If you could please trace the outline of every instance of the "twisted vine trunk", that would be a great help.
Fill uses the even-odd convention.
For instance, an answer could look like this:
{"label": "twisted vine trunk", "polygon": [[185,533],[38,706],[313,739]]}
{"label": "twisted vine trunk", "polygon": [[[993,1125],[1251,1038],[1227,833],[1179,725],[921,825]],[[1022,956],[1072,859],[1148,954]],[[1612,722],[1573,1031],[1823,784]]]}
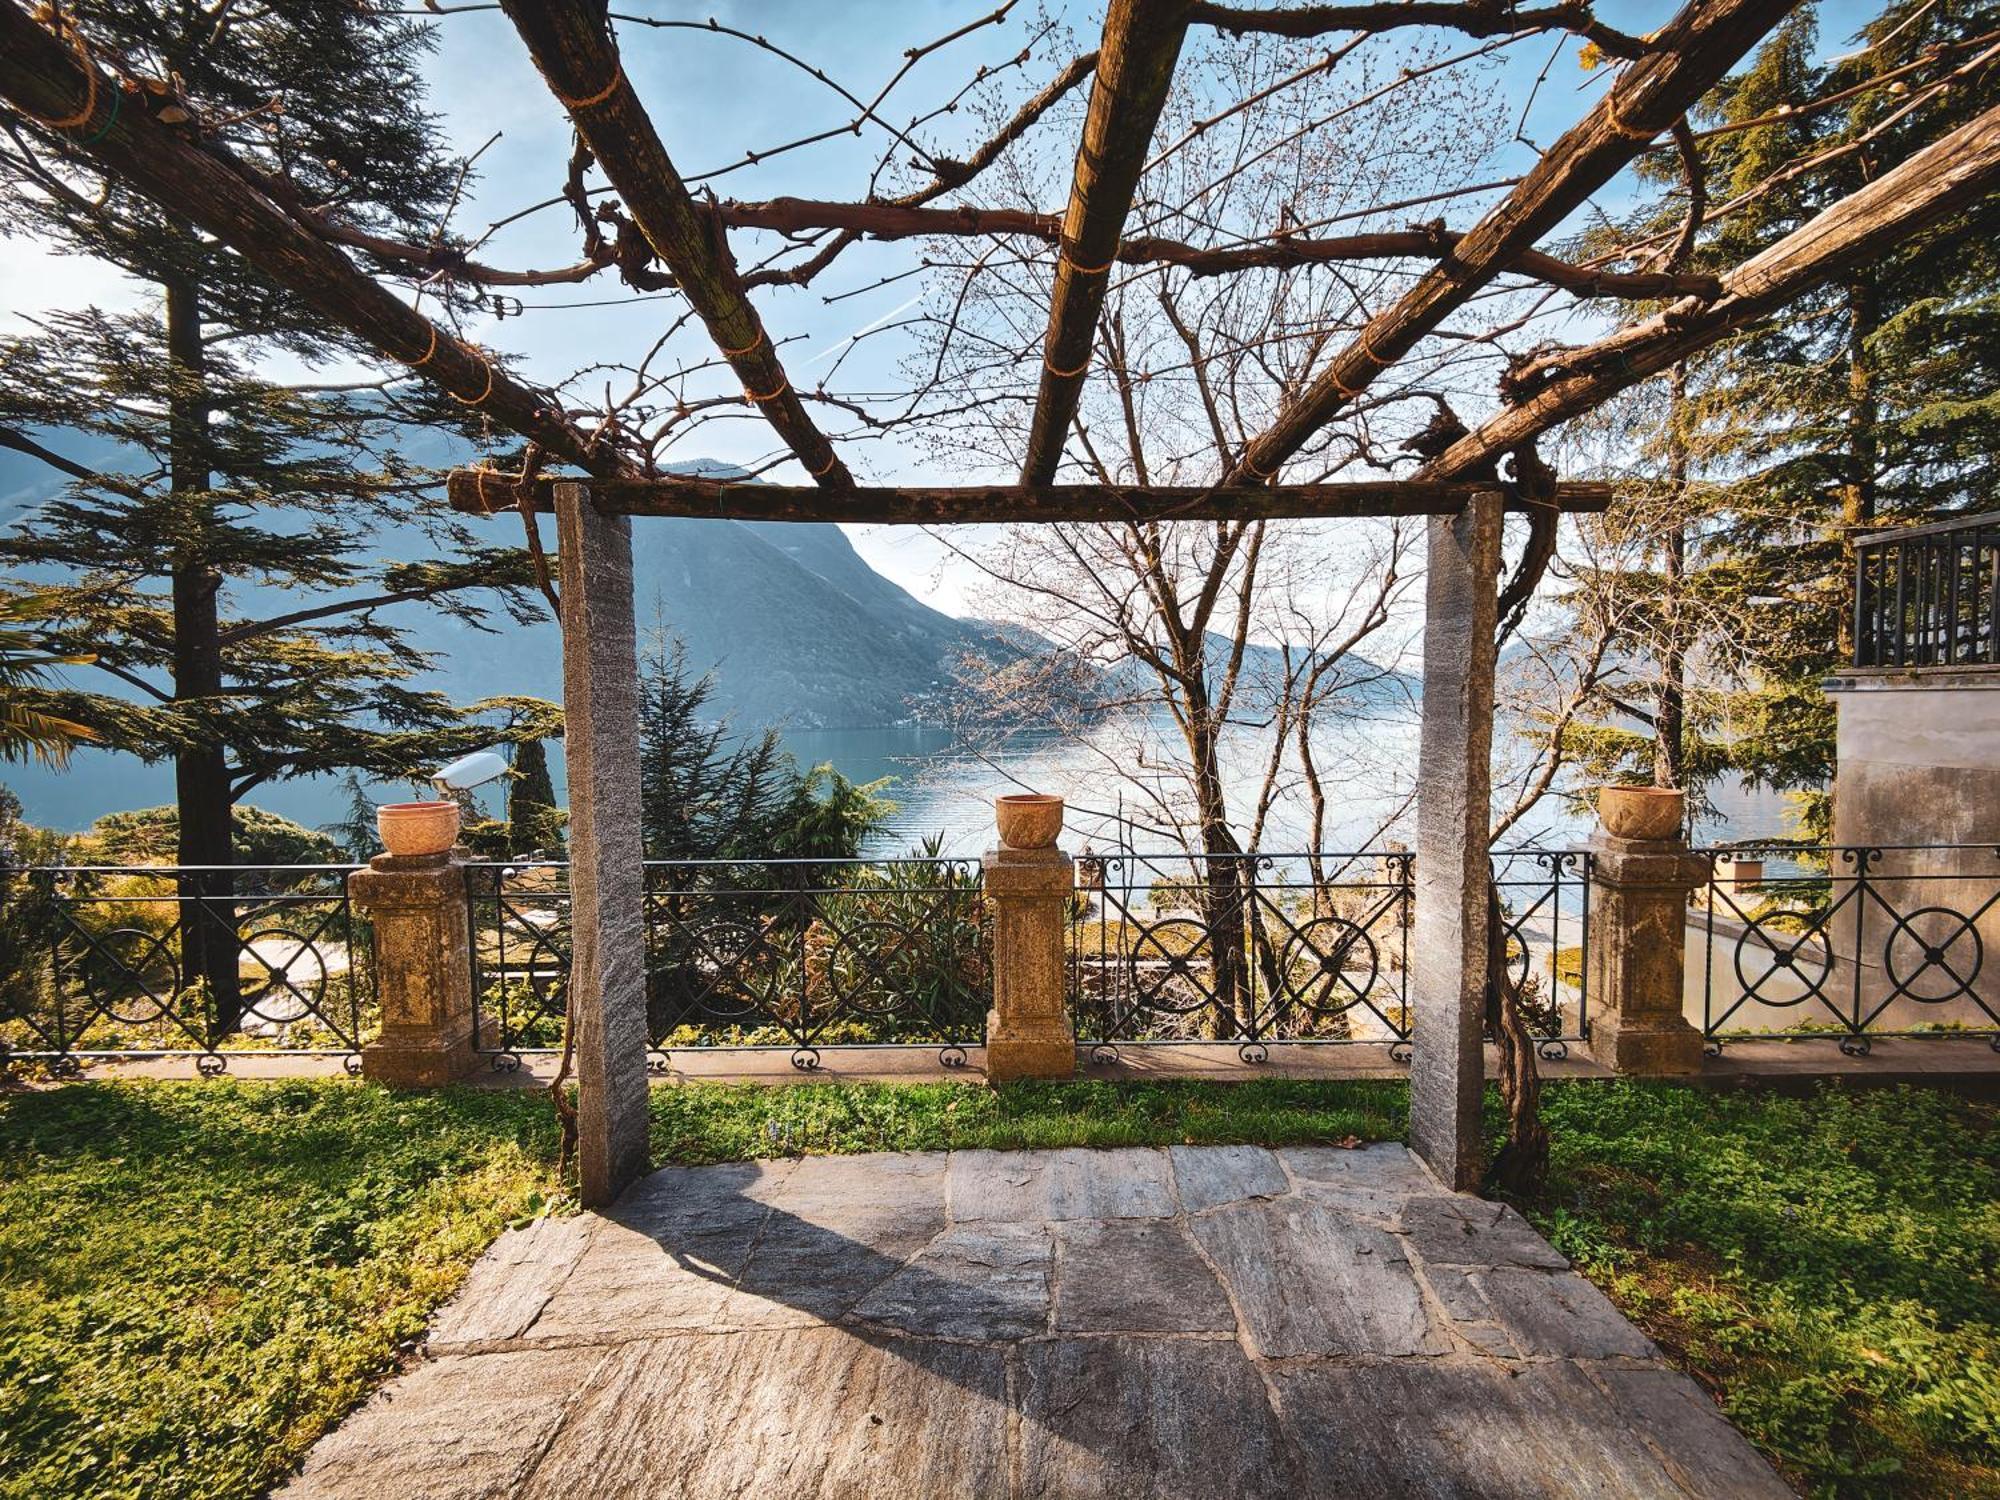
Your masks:
{"label": "twisted vine trunk", "polygon": [[1507,935],[1497,885],[1489,885],[1488,1018],[1498,1045],[1500,1066],[1499,1081],[1506,1115],[1507,1135],[1488,1172],[1487,1185],[1515,1197],[1530,1198],[1539,1195],[1546,1177],[1549,1142],[1540,1114],[1540,1084],[1535,1043],[1520,1006],[1520,991],[1511,976],[1507,952]]}

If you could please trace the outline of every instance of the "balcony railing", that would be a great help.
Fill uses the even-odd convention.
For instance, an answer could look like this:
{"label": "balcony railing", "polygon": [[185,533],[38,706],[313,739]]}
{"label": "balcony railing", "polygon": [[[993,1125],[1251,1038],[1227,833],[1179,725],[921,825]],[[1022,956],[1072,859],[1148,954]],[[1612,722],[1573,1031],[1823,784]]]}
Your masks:
{"label": "balcony railing", "polygon": [[[380,1023],[370,925],[355,913],[345,888],[351,865],[196,867],[125,866],[0,868],[0,1059],[10,1055],[43,1060],[57,1076],[74,1074],[84,1058],[193,1056],[203,1074],[221,1073],[232,1053],[277,1051],[342,1057],[357,1072],[360,1049]],[[235,959],[236,993],[218,996],[191,955]]]}
{"label": "balcony railing", "polygon": [[2000,511],[1932,524],[1864,535],[1855,540],[1854,665],[1858,668],[1958,668],[2000,665]]}

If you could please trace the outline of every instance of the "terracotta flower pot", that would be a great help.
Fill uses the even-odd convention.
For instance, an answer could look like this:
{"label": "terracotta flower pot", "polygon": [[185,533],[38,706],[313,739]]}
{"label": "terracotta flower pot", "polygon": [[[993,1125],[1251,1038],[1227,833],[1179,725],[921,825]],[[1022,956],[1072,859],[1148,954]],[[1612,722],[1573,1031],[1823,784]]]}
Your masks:
{"label": "terracotta flower pot", "polygon": [[415,857],[448,853],[454,845],[460,826],[460,808],[452,800],[386,804],[378,807],[376,817],[378,834],[386,851],[394,857]]}
{"label": "terracotta flower pot", "polygon": [[1633,840],[1656,841],[1676,838],[1682,830],[1685,808],[1685,794],[1682,790],[1643,786],[1606,786],[1599,787],[1597,797],[1599,819],[1604,829],[1613,836]]}
{"label": "terracotta flower pot", "polygon": [[1061,797],[1044,794],[1009,794],[995,798],[996,823],[1002,844],[1008,848],[1020,850],[1044,849],[1053,846],[1063,827],[1064,802]]}

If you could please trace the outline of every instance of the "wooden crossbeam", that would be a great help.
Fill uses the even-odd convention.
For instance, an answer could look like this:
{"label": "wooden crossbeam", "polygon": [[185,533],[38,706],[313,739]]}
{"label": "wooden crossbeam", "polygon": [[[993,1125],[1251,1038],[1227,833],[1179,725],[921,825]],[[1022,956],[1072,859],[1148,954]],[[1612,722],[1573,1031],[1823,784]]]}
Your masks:
{"label": "wooden crossbeam", "polygon": [[184,216],[331,320],[469,406],[474,406],[557,457],[605,478],[623,472],[624,464],[609,446],[594,448],[550,399],[515,380],[483,353],[410,308],[355,267],[343,253],[297,222],[254,183],[206,151],[186,131],[155,120],[144,93],[129,93],[37,22],[14,0],[0,0],[0,99],[37,120],[66,120],[93,102],[88,118],[67,134],[68,147],[174,214]]}
{"label": "wooden crossbeam", "polygon": [[1725,275],[1722,297],[1709,304],[1686,301],[1599,342],[1545,358],[1540,371],[1548,382],[1520,404],[1507,408],[1418,471],[1421,478],[1443,480],[1470,473],[1560,422],[1589,409],[1737,331],[1768,318],[1807,289],[1877,259],[1947,215],[2000,190],[2000,107],[1995,107],[1922,150]]}
{"label": "wooden crossbeam", "polygon": [[819,486],[835,490],[849,489],[852,478],[794,389],[757,312],[744,293],[717,219],[694,201],[627,76],[600,4],[587,0],[501,0],[546,81],[656,253],[666,265],[743,386],[745,397],[756,405]]}
{"label": "wooden crossbeam", "polygon": [[1118,244],[1174,73],[1188,22],[1190,0],[1110,0],[1097,69],[1075,165],[1042,352],[1043,369],[1022,472],[1023,484],[1048,485],[1055,477],[1068,431],[1077,409]]}
{"label": "wooden crossbeam", "polygon": [[[1163,486],[1124,488],[1096,485],[1044,486],[859,487],[834,499],[817,489],[678,477],[591,483],[593,502],[606,514],[793,522],[842,521],[875,524],[940,524],[1376,517],[1448,515],[1459,513],[1475,494],[1495,489],[1493,481],[1414,482],[1394,480],[1290,486]],[[447,488],[452,508],[474,515],[516,509],[519,489],[513,476],[490,470],[462,469],[451,472]],[[1613,487],[1599,483],[1559,484],[1555,501],[1564,512],[1600,511],[1609,505]],[[532,482],[532,504],[538,512],[552,511],[558,478],[542,475]]]}
{"label": "wooden crossbeam", "polygon": [[1371,318],[1358,337],[1332,359],[1301,398],[1286,408],[1271,427],[1251,441],[1227,478],[1236,483],[1274,478],[1282,465],[1381,373],[1402,358],[1543,235],[1549,233],[1683,114],[1792,7],[1796,0],[1693,0],[1658,34],[1646,56],[1631,64],[1587,116],[1558,140],[1499,205],[1459,239],[1450,255],[1426,272],[1394,306]]}

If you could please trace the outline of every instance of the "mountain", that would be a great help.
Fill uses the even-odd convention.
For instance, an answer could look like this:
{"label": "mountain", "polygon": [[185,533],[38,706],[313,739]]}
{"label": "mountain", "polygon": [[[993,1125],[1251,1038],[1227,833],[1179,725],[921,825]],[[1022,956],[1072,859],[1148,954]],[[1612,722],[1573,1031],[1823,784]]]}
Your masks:
{"label": "mountain", "polygon": [[[745,727],[773,724],[801,728],[869,727],[907,722],[947,683],[951,663],[964,651],[1017,652],[987,627],[935,611],[869,567],[836,524],[714,521],[688,518],[638,518],[633,525],[636,608],[642,641],[665,630],[682,638],[692,666],[716,673],[715,707]],[[492,630],[478,630],[414,604],[387,611],[416,648],[437,657],[427,682],[463,702],[504,692],[560,698],[560,634],[552,620],[524,626],[498,616]],[[31,523],[34,509],[61,488],[56,474],[34,457],[0,449],[0,527]],[[413,430],[404,454],[415,461],[440,467],[469,459],[472,450],[436,430]],[[295,596],[252,585],[231,585],[227,608],[248,617],[299,607]],[[377,531],[364,545],[375,558],[421,557],[432,545],[413,525]],[[125,457],[59,432],[35,438],[85,465],[118,467]],[[496,542],[519,540],[519,520],[504,514],[483,522]],[[694,471],[726,473],[718,464],[696,464]],[[543,536],[552,542],[553,525],[544,519]]]}

